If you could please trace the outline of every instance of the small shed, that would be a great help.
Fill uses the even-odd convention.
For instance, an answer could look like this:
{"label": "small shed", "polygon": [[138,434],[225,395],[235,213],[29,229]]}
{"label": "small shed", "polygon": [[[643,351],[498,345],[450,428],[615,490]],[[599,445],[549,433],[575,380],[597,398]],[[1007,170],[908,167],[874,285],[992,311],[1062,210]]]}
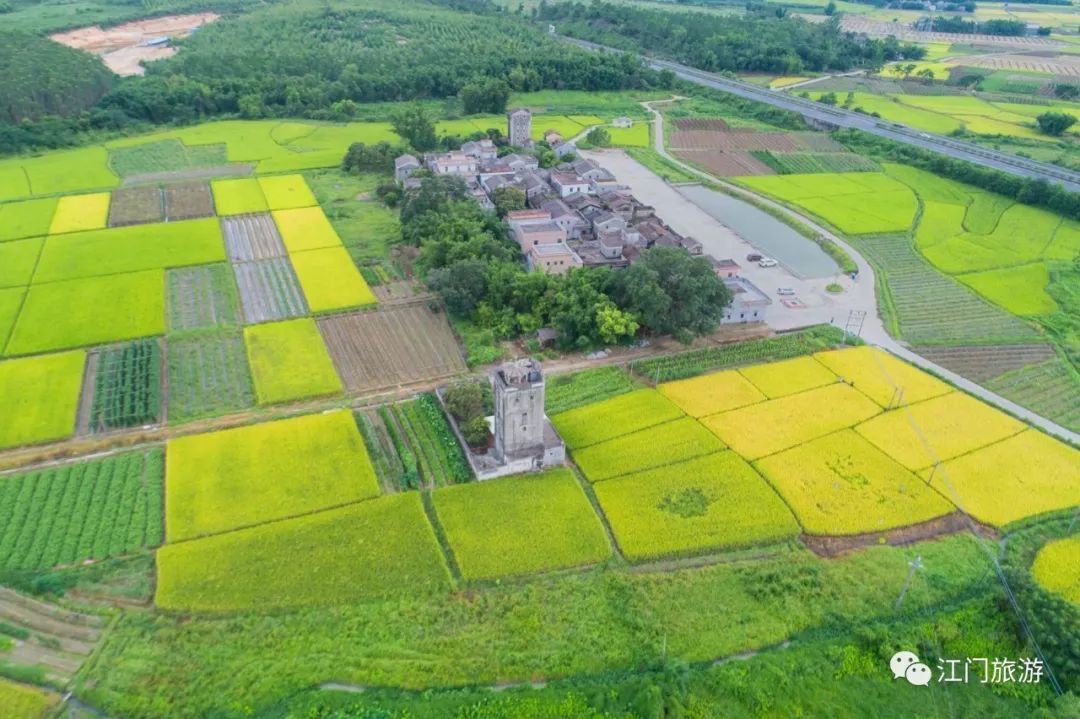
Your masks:
{"label": "small shed", "polygon": [[628,128],[632,126],[633,122],[631,118],[625,116],[621,116],[613,119],[612,125],[617,128]]}
{"label": "small shed", "polygon": [[554,328],[544,327],[537,330],[537,340],[542,348],[552,346],[557,338],[557,332]]}

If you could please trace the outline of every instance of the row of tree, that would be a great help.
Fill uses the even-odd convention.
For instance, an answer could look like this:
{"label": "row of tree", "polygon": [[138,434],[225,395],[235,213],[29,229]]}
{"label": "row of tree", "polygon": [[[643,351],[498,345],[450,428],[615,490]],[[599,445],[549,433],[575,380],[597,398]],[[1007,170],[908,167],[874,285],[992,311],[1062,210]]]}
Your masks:
{"label": "row of tree", "polygon": [[643,329],[656,334],[671,334],[686,340],[716,328],[731,294],[704,257],[693,257],[680,248],[655,248],[645,251],[633,266],[616,272],[605,268],[577,268],[562,276],[526,271],[520,249],[508,236],[507,229],[495,213],[482,210],[469,196],[461,178],[442,176],[423,177],[420,188],[406,193],[401,204],[402,240],[418,249],[417,270],[430,287],[441,295],[449,312],[493,331],[496,337],[510,338],[533,333],[542,326],[556,329],[560,346],[570,349],[612,344],[630,339]]}

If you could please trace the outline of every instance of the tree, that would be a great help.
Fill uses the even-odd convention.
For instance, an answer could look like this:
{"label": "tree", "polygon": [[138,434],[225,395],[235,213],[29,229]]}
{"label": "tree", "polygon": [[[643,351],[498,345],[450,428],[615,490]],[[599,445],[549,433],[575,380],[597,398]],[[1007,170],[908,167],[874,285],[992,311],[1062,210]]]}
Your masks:
{"label": "tree", "polygon": [[610,133],[604,127],[596,127],[587,134],[586,139],[589,144],[596,147],[606,147],[610,145],[611,141]]}
{"label": "tree", "polygon": [[427,277],[427,285],[440,293],[449,311],[455,315],[464,317],[473,312],[486,295],[487,289],[486,278],[487,268],[482,260],[463,260],[448,266],[432,270]]}
{"label": "tree", "polygon": [[467,421],[460,427],[464,440],[472,447],[482,447],[487,441],[490,432],[485,417],[481,416],[477,416]]}
{"label": "tree", "polygon": [[610,301],[598,305],[596,313],[596,320],[599,337],[604,344],[613,344],[619,342],[623,339],[633,337],[639,329],[639,325],[633,314],[621,310]]}
{"label": "tree", "polygon": [[508,212],[512,211],[525,209],[526,205],[526,196],[524,191],[517,187],[512,185],[507,185],[497,188],[492,194],[492,200],[495,206],[496,213],[500,218],[504,218]]}
{"label": "tree", "polygon": [[460,422],[464,422],[475,417],[484,415],[483,391],[481,385],[477,382],[467,382],[455,385],[446,389],[443,394],[443,400],[450,414]]}
{"label": "tree", "polygon": [[394,114],[391,119],[394,131],[408,142],[416,151],[428,151],[434,149],[438,143],[434,122],[423,106],[418,103],[415,103]]}
{"label": "tree", "polygon": [[369,171],[383,173],[392,172],[394,167],[394,159],[398,156],[406,153],[406,148],[399,146],[393,146],[384,140],[373,145],[368,145],[361,142],[351,143],[343,159],[340,166],[343,171]]}
{"label": "tree", "polygon": [[835,2],[831,1],[825,6],[824,13],[827,16],[831,16],[835,14],[837,8]]}
{"label": "tree", "polygon": [[465,114],[504,114],[510,96],[511,88],[504,80],[490,78],[482,80],[476,80],[466,85],[460,90],[459,95],[463,105]]}
{"label": "tree", "polygon": [[1054,84],[1054,95],[1060,99],[1071,100],[1080,96],[1080,86],[1076,85],[1061,83]]}
{"label": "tree", "polygon": [[1040,115],[1036,118],[1038,129],[1044,134],[1052,136],[1060,136],[1073,125],[1077,122],[1077,118],[1071,114],[1059,112],[1047,112]]}
{"label": "tree", "polygon": [[824,104],[832,106],[836,105],[838,101],[836,94],[833,92],[827,92],[818,97],[818,102]]}
{"label": "tree", "polygon": [[926,84],[931,84],[935,77],[935,74],[932,69],[928,68],[923,68],[914,74],[918,77]]}

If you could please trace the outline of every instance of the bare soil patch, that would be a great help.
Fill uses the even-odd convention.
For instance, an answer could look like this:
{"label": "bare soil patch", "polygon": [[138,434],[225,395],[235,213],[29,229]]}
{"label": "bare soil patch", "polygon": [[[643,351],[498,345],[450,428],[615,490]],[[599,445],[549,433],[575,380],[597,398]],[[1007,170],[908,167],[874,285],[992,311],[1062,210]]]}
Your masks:
{"label": "bare soil patch", "polygon": [[234,269],[245,319],[249,324],[289,318],[307,314],[307,307],[297,279],[288,258],[282,257],[234,264]]}
{"label": "bare soil patch", "polygon": [[187,183],[168,186],[164,189],[164,197],[165,217],[166,221],[173,221],[209,217],[214,214],[214,204],[209,185],[205,183]]}
{"label": "bare soil patch", "polygon": [[109,226],[113,227],[160,222],[163,214],[163,198],[160,188],[149,186],[131,188],[121,188],[112,193],[109,210]]}
{"label": "bare soil patch", "polygon": [[104,29],[97,25],[85,27],[51,35],[51,39],[66,46],[91,52],[100,56],[105,64],[117,75],[142,75],[145,71],[142,63],[170,56],[176,52],[176,48],[163,44],[150,45],[149,42],[163,37],[174,38],[184,37],[191,34],[192,30],[204,24],[215,21],[219,16],[214,12],[167,16],[134,21]]}
{"label": "bare soil patch", "polygon": [[673,154],[681,159],[705,168],[712,174],[722,177],[732,177],[754,175],[772,175],[777,174],[774,170],[747,152],[738,152],[714,150],[672,150]]}
{"label": "bare soil patch", "polygon": [[980,537],[995,538],[1000,536],[996,529],[975,522],[960,512],[953,513],[931,520],[887,531],[845,536],[821,536],[802,534],[801,539],[806,546],[817,554],[824,557],[835,557],[862,548],[884,544],[893,546],[908,544],[945,535],[968,531],[973,524]]}

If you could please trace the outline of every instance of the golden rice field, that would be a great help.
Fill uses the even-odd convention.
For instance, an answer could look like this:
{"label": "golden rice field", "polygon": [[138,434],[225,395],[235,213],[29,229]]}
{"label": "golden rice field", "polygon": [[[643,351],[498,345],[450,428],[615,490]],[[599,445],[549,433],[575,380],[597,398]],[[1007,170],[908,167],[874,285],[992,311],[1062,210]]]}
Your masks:
{"label": "golden rice field", "polygon": [[323,248],[340,246],[342,242],[320,207],[304,207],[295,209],[275,210],[272,214],[285,246],[290,253]]}
{"label": "golden rice field", "polygon": [[1048,543],[1038,552],[1032,567],[1033,574],[1038,582],[1047,589],[1061,595],[1073,603],[1080,605],[1080,536],[1073,536]]}
{"label": "golden rice field", "polygon": [[110,202],[110,193],[96,193],[81,195],[72,195],[61,197],[57,202],[56,209],[51,221],[48,234],[56,234],[101,229],[106,227]]}
{"label": "golden rice field", "polygon": [[767,397],[738,372],[731,370],[694,378],[664,383],[658,386],[659,391],[692,417],[701,417],[761,402]]}
{"label": "golden rice field", "polygon": [[641,389],[599,402],[554,415],[551,420],[568,447],[575,449],[594,444],[674,419],[683,415],[682,410],[658,392],[650,389]]}
{"label": "golden rice field", "polygon": [[820,362],[811,357],[799,357],[797,358],[742,368],[737,370],[770,400],[837,382],[837,376]]}
{"label": "golden rice field", "polygon": [[951,388],[947,384],[882,350],[867,345],[855,348],[823,352],[813,355],[815,359],[882,407],[888,407],[919,402],[949,392]]}

